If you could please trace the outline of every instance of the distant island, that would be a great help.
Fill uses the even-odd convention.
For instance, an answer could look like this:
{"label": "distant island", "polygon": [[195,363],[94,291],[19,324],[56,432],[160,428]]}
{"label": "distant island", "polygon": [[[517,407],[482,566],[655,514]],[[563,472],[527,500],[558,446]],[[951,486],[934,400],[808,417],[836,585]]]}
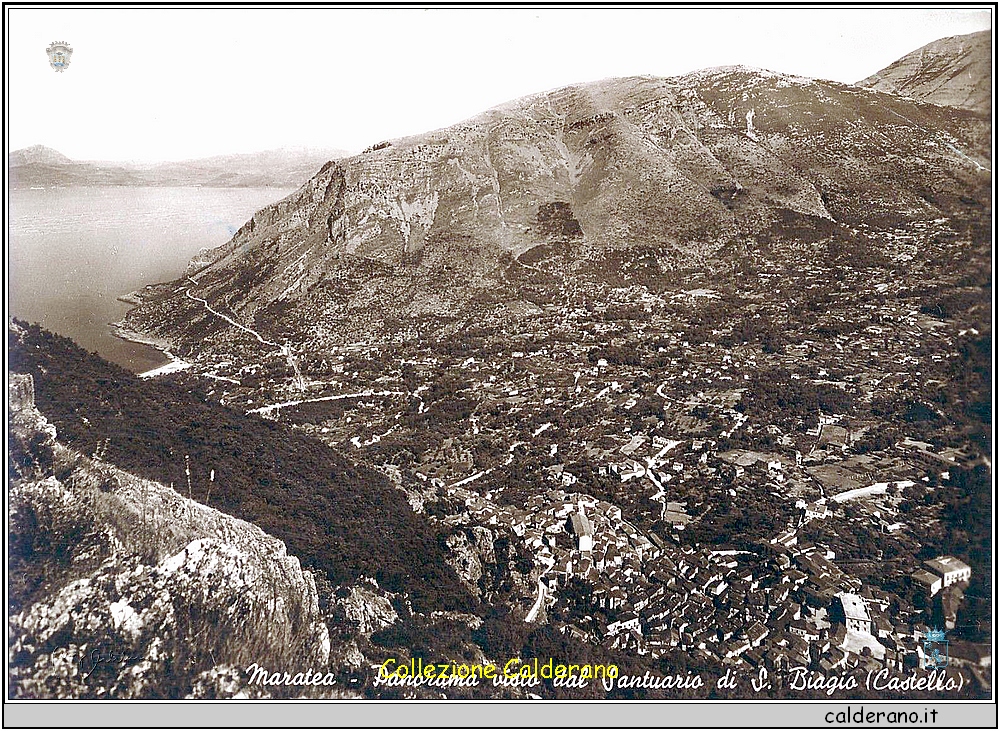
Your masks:
{"label": "distant island", "polygon": [[75,161],[49,147],[37,145],[8,153],[9,181],[12,188],[113,186],[156,187],[198,186],[211,187],[296,187],[313,175],[326,162],[346,157],[349,153],[336,149],[284,148],[253,153],[225,155],[184,161],[141,164],[107,161]]}

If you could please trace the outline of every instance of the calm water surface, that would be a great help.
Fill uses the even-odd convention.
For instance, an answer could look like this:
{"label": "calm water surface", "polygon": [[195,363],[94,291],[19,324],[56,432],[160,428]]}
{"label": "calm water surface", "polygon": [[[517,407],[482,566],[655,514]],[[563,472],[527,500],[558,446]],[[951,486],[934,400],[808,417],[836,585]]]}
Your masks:
{"label": "calm water surface", "polygon": [[255,211],[292,193],[290,188],[149,188],[99,187],[32,190],[16,189],[9,192],[8,255],[9,314],[74,339],[81,346],[138,373],[165,363],[165,358],[157,350],[112,336],[107,325],[120,319],[129,307],[115,298],[150,283],[174,279],[182,273],[189,259],[204,247],[222,245]]}

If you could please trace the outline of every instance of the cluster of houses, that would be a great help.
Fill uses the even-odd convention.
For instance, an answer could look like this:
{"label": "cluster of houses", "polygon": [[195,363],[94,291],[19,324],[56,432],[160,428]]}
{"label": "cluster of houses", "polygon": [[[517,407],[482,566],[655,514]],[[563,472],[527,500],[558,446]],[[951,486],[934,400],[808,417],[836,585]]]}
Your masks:
{"label": "cluster of houses", "polygon": [[[587,459],[620,484],[651,524],[660,521],[674,530],[674,541],[636,529],[614,504],[571,491],[578,481],[559,464],[546,467],[553,487],[515,505],[502,505],[485,495],[453,485],[444,489],[463,500],[470,518],[483,525],[508,526],[534,557],[548,607],[569,581],[582,578],[590,589],[585,605],[554,619],[564,632],[602,646],[658,657],[677,649],[707,661],[771,667],[814,665],[830,670],[859,664],[895,668],[919,665],[922,629],[907,602],[869,586],[837,567],[828,547],[799,543],[799,528],[809,521],[826,519],[856,498],[864,510],[849,509],[888,534],[902,531],[895,492],[911,482],[877,483],[880,475],[904,475],[919,480],[924,467],[946,470],[958,459],[910,439],[883,454],[850,454],[865,425],[818,413],[813,432],[784,434],[778,426],[751,423],[737,407],[747,374],[757,368],[757,349],[738,345],[716,356],[714,343],[696,343],[673,368],[656,373],[656,396],[663,401],[664,413],[644,417],[642,428],[627,427],[620,417],[633,409],[641,394],[627,383],[643,369],[611,365],[603,357],[592,367],[579,368],[575,344],[537,346],[527,342],[501,364],[483,362],[479,394],[487,404],[507,407],[510,444],[535,444],[551,458],[581,444]],[[705,513],[719,490],[735,497],[765,491],[788,503],[788,522],[767,546],[756,546],[752,554],[680,545],[681,528]],[[944,556],[925,563],[910,579],[932,597],[954,583],[968,580],[972,570],[956,558]],[[568,427],[530,418],[534,403],[566,405],[600,409],[591,429],[583,428],[567,440]],[[850,333],[823,343],[804,341],[804,351],[864,349],[870,334]],[[759,452],[722,446],[740,432],[759,433],[765,430],[775,438]],[[459,453],[461,437],[432,453],[435,462],[472,469],[471,455]],[[863,373],[828,382],[863,394],[881,386],[883,375]],[[648,422],[692,438],[687,449],[674,449],[681,443],[643,432]],[[776,359],[795,370],[805,356],[794,346]],[[548,369],[560,369],[563,360],[574,365],[573,378],[549,379]],[[718,433],[709,436],[704,429],[710,420]]]}
{"label": "cluster of houses", "polygon": [[[562,632],[606,648],[659,658],[675,648],[707,662],[762,667],[777,671],[811,663],[827,671],[862,666],[901,670],[921,664],[922,637],[928,628],[912,623],[908,608],[895,597],[863,583],[834,565],[832,550],[794,540],[771,542],[768,561],[748,551],[715,551],[666,543],[654,535],[648,538],[622,518],[618,507],[582,494],[552,489],[530,498],[523,506],[497,506],[475,493],[466,492],[466,505],[473,519],[486,525],[508,524],[535,556],[551,606],[560,587],[576,577],[586,581],[590,589],[584,606],[556,622]],[[925,563],[925,570],[943,586],[970,579],[971,569],[954,557],[943,556]]]}
{"label": "cluster of houses", "polygon": [[533,555],[547,585],[554,589],[575,575],[592,581],[600,574],[621,571],[625,577],[641,570],[643,562],[658,553],[656,545],[622,517],[621,509],[611,503],[578,493],[568,493],[561,489],[555,488],[529,498],[523,506],[497,505],[477,493],[459,488],[449,488],[453,493],[462,497],[472,518],[482,525],[507,525]]}
{"label": "cluster of houses", "polygon": [[[761,564],[755,555],[731,551],[714,552],[684,547],[662,552],[647,563],[645,572],[631,577],[631,581],[613,586],[598,580],[591,603],[613,619],[602,626],[586,614],[563,627],[564,631],[611,648],[659,657],[674,647],[707,663],[733,664],[779,671],[813,664],[826,671],[862,666],[898,670],[922,665],[922,638],[930,628],[912,623],[908,610],[889,595],[841,571],[832,561],[831,552],[814,545],[778,547],[770,563]],[[944,557],[934,560],[957,566],[957,559]]]}

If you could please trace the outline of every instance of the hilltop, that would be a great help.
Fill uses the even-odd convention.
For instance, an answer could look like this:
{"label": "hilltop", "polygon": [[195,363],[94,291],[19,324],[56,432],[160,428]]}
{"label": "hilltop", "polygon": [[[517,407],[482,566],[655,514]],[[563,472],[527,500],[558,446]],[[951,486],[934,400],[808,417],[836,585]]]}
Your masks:
{"label": "hilltop", "polygon": [[992,89],[991,48],[991,30],[944,38],[928,44],[899,59],[885,68],[858,83],[859,86],[936,104],[964,108],[988,115],[991,110]]}
{"label": "hilltop", "polygon": [[33,165],[68,165],[74,163],[71,159],[51,148],[41,145],[35,145],[30,147],[14,151],[8,154],[8,167],[12,168]]}

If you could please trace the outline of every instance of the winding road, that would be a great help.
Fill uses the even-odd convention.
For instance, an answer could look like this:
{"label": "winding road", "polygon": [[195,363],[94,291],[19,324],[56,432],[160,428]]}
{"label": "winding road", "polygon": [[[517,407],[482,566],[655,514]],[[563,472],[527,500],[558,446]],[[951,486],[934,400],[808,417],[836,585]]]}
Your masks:
{"label": "winding road", "polygon": [[[305,381],[297,362],[288,344],[280,344],[266,339],[255,330],[214,309],[206,299],[193,295],[189,287],[184,290],[186,297],[199,302],[211,313],[222,319],[241,330],[251,334],[261,343],[278,349],[295,374],[296,385],[300,391],[305,389]],[[189,277],[189,281],[193,284],[199,284]]]}
{"label": "winding road", "polygon": [[342,394],[305,399],[288,401],[264,406],[249,410],[246,414],[268,414],[273,411],[283,408],[297,405],[327,401],[333,401],[351,398],[379,396],[403,396],[408,395],[404,392],[394,391],[382,391],[366,390],[361,392]]}
{"label": "winding road", "polygon": [[188,298],[202,303],[207,310],[213,314],[223,319],[238,328],[251,334],[262,343],[278,348],[284,352],[286,346],[267,340],[254,330],[236,321],[211,307],[205,299],[192,294],[191,295],[190,288],[185,288],[184,292]]}

